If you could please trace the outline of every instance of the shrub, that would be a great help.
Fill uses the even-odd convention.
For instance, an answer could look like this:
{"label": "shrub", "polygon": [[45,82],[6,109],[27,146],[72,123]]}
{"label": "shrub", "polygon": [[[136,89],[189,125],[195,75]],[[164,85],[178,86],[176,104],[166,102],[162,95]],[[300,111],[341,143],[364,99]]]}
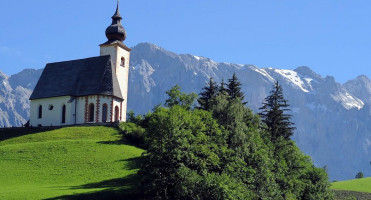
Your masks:
{"label": "shrub", "polygon": [[358,172],[356,176],[355,177],[355,178],[360,179],[360,178],[364,178],[364,176],[363,172]]}
{"label": "shrub", "polygon": [[139,126],[134,123],[130,122],[123,122],[119,124],[119,128],[122,133],[123,133],[123,137],[131,143],[139,147],[144,147],[145,141],[145,129]]}

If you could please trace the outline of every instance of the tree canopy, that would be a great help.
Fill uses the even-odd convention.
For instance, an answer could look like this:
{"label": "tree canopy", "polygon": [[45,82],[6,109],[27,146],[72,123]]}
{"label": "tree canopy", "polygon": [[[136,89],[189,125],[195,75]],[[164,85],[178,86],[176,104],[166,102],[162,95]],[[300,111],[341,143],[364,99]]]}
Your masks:
{"label": "tree canopy", "polygon": [[143,157],[143,162],[139,173],[142,177],[141,188],[145,199],[279,199],[333,199],[326,172],[321,168],[316,168],[308,156],[304,155],[290,138],[294,129],[289,116],[285,113],[288,109],[288,105],[282,94],[282,89],[277,82],[270,94],[265,100],[263,107],[262,122],[259,114],[254,114],[251,109],[247,108],[241,100],[244,95],[238,95],[234,99],[229,93],[217,91],[217,85],[211,78],[208,85],[204,87],[198,100],[200,107],[192,107],[194,95],[181,92],[179,86],[172,87],[167,93],[169,97],[166,101],[166,107],[158,106],[150,113],[142,117],[135,117],[132,113],[130,118],[136,126],[130,124],[123,126],[131,138],[138,139],[132,135],[136,133],[143,138],[147,150]]}

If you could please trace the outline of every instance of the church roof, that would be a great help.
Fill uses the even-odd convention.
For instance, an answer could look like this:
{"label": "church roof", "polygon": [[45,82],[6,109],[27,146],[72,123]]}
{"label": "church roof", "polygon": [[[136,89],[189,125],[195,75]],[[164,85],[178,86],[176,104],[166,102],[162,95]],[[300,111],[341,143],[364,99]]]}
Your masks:
{"label": "church roof", "polygon": [[76,96],[74,97],[90,95],[111,95],[123,99],[119,86],[115,71],[111,63],[110,55],[105,56],[101,56],[77,60],[68,61],[52,63],[47,64],[29,100],[62,96]]}

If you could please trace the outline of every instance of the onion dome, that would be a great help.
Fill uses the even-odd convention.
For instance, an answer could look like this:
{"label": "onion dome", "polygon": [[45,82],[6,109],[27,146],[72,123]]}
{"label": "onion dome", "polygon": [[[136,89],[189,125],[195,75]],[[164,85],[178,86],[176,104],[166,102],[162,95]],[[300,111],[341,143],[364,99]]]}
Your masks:
{"label": "onion dome", "polygon": [[126,32],[124,28],[121,23],[122,17],[120,16],[119,9],[119,2],[117,2],[117,8],[115,13],[112,17],[112,24],[109,26],[107,28],[105,32],[106,36],[109,41],[115,41],[117,40],[123,42],[126,38]]}

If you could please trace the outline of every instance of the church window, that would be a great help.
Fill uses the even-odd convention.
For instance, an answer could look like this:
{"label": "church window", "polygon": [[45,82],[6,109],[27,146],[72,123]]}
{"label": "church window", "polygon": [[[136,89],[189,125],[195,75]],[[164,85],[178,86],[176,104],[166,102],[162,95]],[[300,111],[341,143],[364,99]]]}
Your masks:
{"label": "church window", "polygon": [[103,104],[102,111],[102,122],[106,122],[107,120],[107,113],[108,109],[106,108],[108,108],[107,104]]}
{"label": "church window", "polygon": [[49,110],[53,110],[54,107],[51,103],[48,108]]}
{"label": "church window", "polygon": [[123,57],[122,56],[120,66],[125,67],[125,58]]}
{"label": "church window", "polygon": [[38,117],[39,119],[42,118],[42,105],[39,105],[38,112]]}
{"label": "church window", "polygon": [[89,117],[88,121],[91,122],[95,121],[94,120],[94,105],[92,102],[89,106]]}
{"label": "church window", "polygon": [[115,118],[115,122],[119,121],[119,107],[117,106],[115,106],[115,116],[114,114]]}
{"label": "church window", "polygon": [[66,105],[63,105],[62,108],[62,123],[64,124],[66,120]]}

